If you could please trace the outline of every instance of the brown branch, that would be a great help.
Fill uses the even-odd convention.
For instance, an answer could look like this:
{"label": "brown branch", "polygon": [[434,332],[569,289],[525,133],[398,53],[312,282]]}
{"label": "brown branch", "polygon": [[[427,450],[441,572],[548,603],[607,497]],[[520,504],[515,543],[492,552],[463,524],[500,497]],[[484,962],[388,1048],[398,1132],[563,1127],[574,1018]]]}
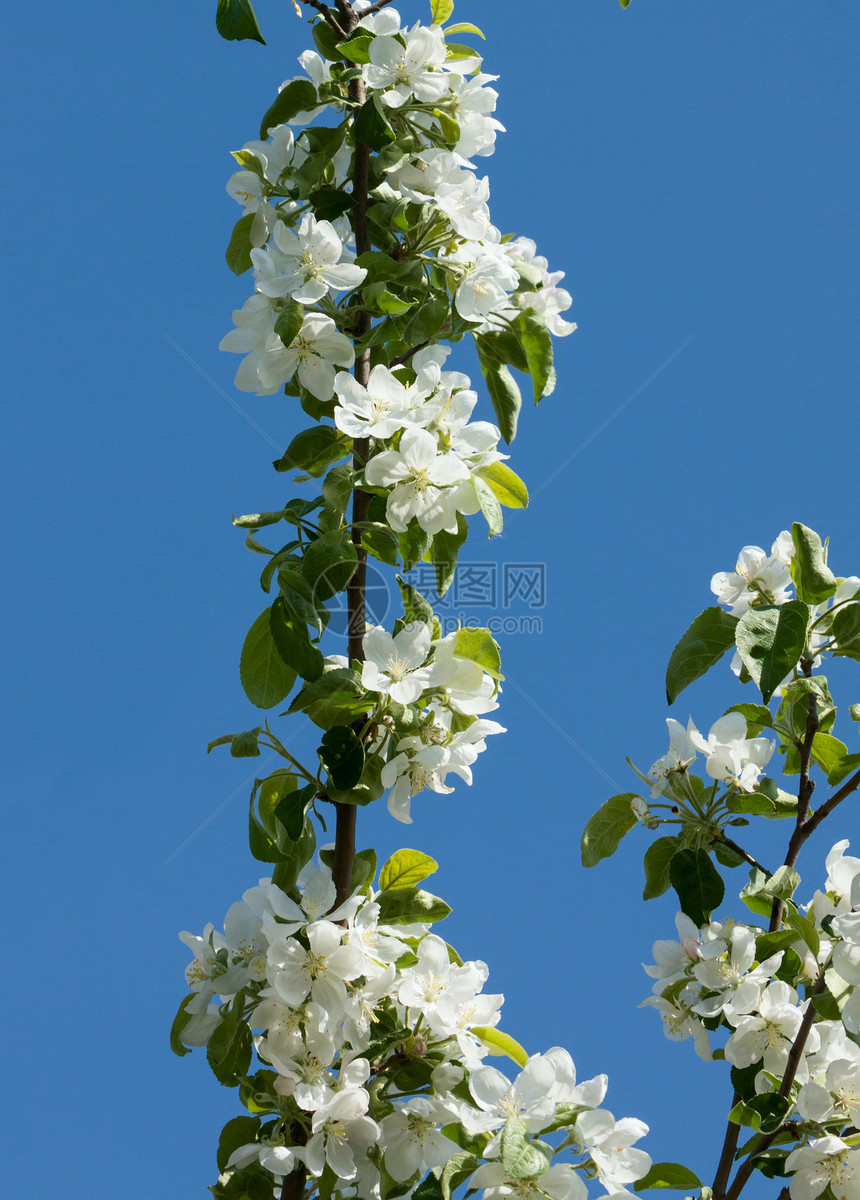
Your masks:
{"label": "brown branch", "polygon": [[[825,989],[825,968],[823,968],[807,1004],[807,1008],[797,1035],[789,1053],[783,1078],[778,1093],[783,1098],[787,1096],[794,1081],[812,1025],[816,1015],[813,998]],[[726,1195],[726,1200],[737,1200],[746,1183],[755,1169],[755,1158],[766,1150],[783,1130],[781,1126],[769,1134],[764,1135],[755,1143],[745,1161],[739,1169],[731,1188]]]}
{"label": "brown branch", "polygon": [[370,7],[362,11],[361,16],[362,17],[376,13],[393,1],[394,0],[377,0]]}
{"label": "brown branch", "polygon": [[[351,538],[357,554],[356,567],[347,587],[348,629],[348,655],[350,663],[364,661],[363,641],[366,628],[366,581],[367,553],[362,543],[362,527],[368,518],[371,496],[359,488],[353,494]],[[351,895],[351,880],[355,853],[356,805],[337,803],[333,879],[336,889],[335,908]],[[370,150],[356,141],[354,152],[353,185],[354,204],[352,218],[358,256],[372,248],[368,220]],[[370,352],[369,347],[357,357],[354,369],[355,380],[366,388],[370,372]],[[356,439],[353,450],[353,468],[357,473],[364,468],[370,451],[369,439]],[[363,308],[359,311],[354,338],[358,342],[368,334],[372,322],[369,314]],[[361,78],[351,81],[350,93],[357,106],[366,101],[366,89]],[[357,18],[349,3],[350,32]],[[363,726],[359,720],[353,728],[359,735]]]}
{"label": "brown branch", "polygon": [[[799,748],[800,756],[800,782],[798,792],[798,804],[795,827],[790,839],[785,861],[786,866],[793,868],[797,860],[802,846],[812,831],[807,829],[811,798],[815,787],[815,782],[810,779],[814,738],[820,727],[816,695],[810,691],[808,702],[808,710],[804,738]],[[773,903],[769,928],[770,933],[781,928],[785,905],[784,899],[776,898]]]}
{"label": "brown branch", "polygon": [[333,13],[321,0],[301,0],[301,2],[311,7],[322,14],[327,23],[341,38],[345,39],[348,35],[338,22]]}
{"label": "brown branch", "polygon": [[407,363],[412,357],[415,354],[430,344],[429,340],[417,344],[402,354],[395,357],[390,364],[390,368]]}
{"label": "brown branch", "polygon": [[773,873],[766,868],[732,839],[723,834],[714,838],[712,842],[724,845],[736,853],[749,865],[762,872],[766,877],[770,878]]}
{"label": "brown branch", "polygon": [[[740,1126],[729,1120],[727,1127],[722,1150],[712,1187],[714,1195],[714,1200],[725,1200],[725,1190],[728,1184],[739,1138]],[[730,1112],[740,1100],[739,1094],[734,1092]]]}
{"label": "brown branch", "polygon": [[307,1169],[304,1163],[300,1163],[296,1169],[284,1178],[281,1193],[281,1200],[303,1200],[307,1175]]}

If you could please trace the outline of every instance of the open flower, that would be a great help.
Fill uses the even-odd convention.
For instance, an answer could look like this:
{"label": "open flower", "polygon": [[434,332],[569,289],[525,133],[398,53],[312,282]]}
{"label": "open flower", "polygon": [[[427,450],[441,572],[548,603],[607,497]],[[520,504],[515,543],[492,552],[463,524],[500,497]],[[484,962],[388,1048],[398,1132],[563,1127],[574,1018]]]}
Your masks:
{"label": "open flower", "polygon": [[305,318],[301,329],[289,346],[285,346],[279,337],[273,331],[267,339],[264,350],[257,363],[257,372],[264,388],[275,390],[297,373],[300,384],[319,400],[328,400],[333,394],[336,366],[352,366],[355,360],[354,348],[350,340],[338,331],[334,320],[319,313],[309,313]]}
{"label": "open flower", "polygon": [[371,487],[394,487],[387,499],[386,514],[389,523],[396,532],[404,532],[414,517],[425,531],[435,535],[445,529],[456,532],[457,516],[450,490],[453,485],[469,477],[468,469],[457,455],[450,453],[437,454],[436,437],[421,428],[409,428],[403,434],[398,450],[385,451],[370,459],[365,470],[366,480]]}

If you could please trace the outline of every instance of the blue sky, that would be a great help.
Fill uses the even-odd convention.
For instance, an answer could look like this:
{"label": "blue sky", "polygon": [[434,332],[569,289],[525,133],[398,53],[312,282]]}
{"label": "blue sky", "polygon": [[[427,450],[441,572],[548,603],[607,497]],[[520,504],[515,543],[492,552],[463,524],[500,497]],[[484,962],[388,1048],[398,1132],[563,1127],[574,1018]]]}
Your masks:
{"label": "blue sky", "polygon": [[[611,1111],[647,1120],[654,1159],[682,1159],[711,1179],[729,1093],[721,1070],[664,1041],[656,1016],[635,1006],[650,990],[640,966],[655,938],[672,936],[673,900],[641,903],[641,857],[648,839],[633,834],[615,860],[584,873],[577,848],[584,822],[606,797],[631,785],[624,754],[646,766],[665,749],[663,669],[676,638],[710,599],[708,582],[747,542],[766,546],[795,519],[830,535],[837,574],[860,573],[856,494],[857,162],[856,5],[647,0],[533,4],[464,0],[455,15],[486,30],[486,69],[501,76],[499,118],[509,127],[488,167],[496,225],[535,238],[553,268],[566,270],[580,331],[557,347],[558,391],[523,417],[510,462],[532,488],[534,503],[491,543],[477,527],[462,557],[481,564],[546,564],[544,608],[513,601],[510,614],[540,616],[543,631],[500,636],[507,682],[500,716],[509,729],[479,761],[474,788],[416,803],[413,828],[396,827],[381,805],[360,814],[359,841],[385,852],[411,844],[441,860],[434,886],[455,908],[445,935],[466,955],[489,962],[492,990],[506,993],[505,1027],[531,1050],[566,1044],[584,1076],[606,1070]],[[187,956],[175,933],[216,921],[258,874],[244,844],[250,763],[204,753],[209,739],[256,723],[237,681],[240,640],[265,602],[230,513],[276,508],[290,490],[269,466],[274,448],[226,399],[236,400],[280,447],[305,420],[287,397],[247,398],[231,389],[236,360],[216,350],[247,290],[222,260],[236,211],[224,190],[233,150],[249,139],[308,36],[289,3],[257,2],[268,46],[223,43],[215,33],[213,2],[65,5],[35,2],[8,15],[2,105],[10,184],[4,196],[6,434],[1,479],[6,495],[4,860],[1,880],[9,939],[3,1057],[11,1080],[2,1099],[8,1195],[136,1199],[206,1196],[220,1124],[237,1110],[199,1055],[178,1062],[166,1045]],[[674,709],[705,727],[743,696],[726,667],[685,693]],[[859,826],[850,812],[808,846],[810,893],[827,847]],[[424,3],[401,0],[403,18],[426,18]],[[754,849],[777,855],[774,829]],[[847,672],[841,702],[858,700]]]}

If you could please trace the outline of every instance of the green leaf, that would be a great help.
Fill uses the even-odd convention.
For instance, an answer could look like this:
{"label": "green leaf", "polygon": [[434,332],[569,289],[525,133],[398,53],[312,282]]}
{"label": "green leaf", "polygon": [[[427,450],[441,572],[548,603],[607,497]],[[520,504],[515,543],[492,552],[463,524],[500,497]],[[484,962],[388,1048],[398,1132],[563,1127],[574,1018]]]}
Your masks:
{"label": "green leaf", "polygon": [[338,61],[343,58],[337,47],[341,39],[340,35],[328,25],[329,24],[323,19],[314,23],[311,30],[314,41],[322,57],[330,61]]}
{"label": "green leaf", "polygon": [[786,922],[802,939],[812,952],[813,956],[817,958],[820,947],[820,936],[813,920],[801,913],[791,904],[787,904],[785,909],[784,918]]}
{"label": "green leaf", "polygon": [[765,703],[770,700],[775,690],[797,664],[805,650],[808,619],[808,606],[795,599],[783,605],[752,608],[740,618],[736,633],[736,644],[742,660],[753,679],[758,685]]}
{"label": "green leaf", "polygon": [[427,341],[434,340],[449,320],[451,309],[450,301],[446,294],[434,290],[429,299],[421,303],[404,329],[403,336],[409,345],[417,345]]}
{"label": "green leaf", "polygon": [[367,29],[359,28],[351,36],[337,44],[337,49],[343,57],[353,63],[360,64],[370,63],[369,48],[374,36]]}
{"label": "green leaf", "polygon": [[252,264],[250,254],[251,249],[250,232],[255,217],[255,213],[250,213],[238,219],[235,225],[225,255],[227,265],[235,274],[240,275],[249,270]]}
{"label": "green leaf", "polygon": [[854,989],[852,985],[845,981],[832,967],[825,971],[826,991],[812,995],[812,1003],[818,1013],[826,1020],[840,1021],[846,1004]]}
{"label": "green leaf", "polygon": [[481,469],[480,476],[492,490],[498,501],[503,505],[510,508],[523,509],[528,508],[529,496],[526,486],[520,477],[503,462],[497,462]]}
{"label": "green leaf", "polygon": [[374,93],[360,108],[354,122],[354,135],[357,142],[374,151],[381,150],[387,145],[395,140],[395,135],[381,105],[378,95]]}
{"label": "green leaf", "polygon": [[398,540],[399,549],[404,571],[409,571],[420,561],[422,561],[433,543],[432,537],[421,528],[417,521],[413,519],[405,532],[399,535]]}
{"label": "green leaf", "polygon": [[284,346],[288,347],[298,335],[304,323],[305,311],[304,307],[294,300],[286,300],[286,306],[277,318],[274,327],[274,331],[280,339]]}
{"label": "green leaf", "polygon": [[797,594],[798,600],[808,605],[818,605],[833,596],[837,587],[837,579],[826,563],[825,549],[818,534],[800,523],[794,523],[791,530],[795,551],[791,561],[791,572]]}
{"label": "green leaf", "polygon": [[300,839],[293,842],[284,840],[285,851],[283,860],[276,865],[272,873],[272,883],[283,891],[288,892],[294,888],[299,875],[302,870],[313,857],[316,847],[316,839],[312,821],[306,817]]}
{"label": "green leaf", "polygon": [[193,1017],[186,1011],[188,1003],[196,997],[196,993],[191,993],[183,998],[179,1006],[170,1031],[170,1047],[174,1054],[180,1057],[184,1056],[191,1052],[191,1048],[184,1045],[181,1040],[181,1032]]}
{"label": "green leaf", "polygon": [[490,538],[502,532],[504,521],[500,504],[492,488],[476,473],[473,477],[473,483],[482,513],[487,521]]}
{"label": "green leaf", "polygon": [[820,731],[825,732],[834,724],[836,713],[836,707],[831,696],[826,678],[822,676],[796,678],[783,689],[782,699],[778,713],[778,723],[787,724],[793,733],[801,739],[805,736],[809,711],[809,697],[814,694]]}
{"label": "green leaf", "polygon": [[224,1086],[235,1087],[239,1082],[240,1077],[246,1075],[250,1065],[252,1054],[252,1033],[244,1017],[245,992],[240,990],[234,998],[228,1010],[211,1036],[207,1046],[207,1060],[218,1081]]}
{"label": "green leaf", "polygon": [[617,849],[622,837],[638,823],[631,806],[631,802],[639,797],[632,793],[622,793],[607,800],[588,822],[581,840],[581,854],[583,866],[591,867],[604,858],[610,857]]}
{"label": "green leaf", "polygon": [[278,651],[270,629],[270,611],[268,607],[260,614],[251,627],[245,639],[240,658],[240,678],[243,689],[251,703],[263,709],[271,708],[278,704],[288,695],[296,680],[297,672],[286,664]]}
{"label": "green leaf", "polygon": [[440,1181],[444,1200],[451,1200],[457,1189],[470,1178],[480,1164],[479,1158],[474,1154],[465,1152],[451,1156],[442,1170]]}
{"label": "green leaf", "polygon": [[314,477],[323,476],[330,464],[345,457],[351,451],[351,441],[332,426],[319,424],[301,432],[291,441],[282,458],[273,464],[278,472],[301,470]]}
{"label": "green leaf", "polygon": [[337,726],[325,732],[321,741],[319,755],[335,787],[342,791],[347,791],[355,787],[361,779],[365,762],[365,753],[363,744],[353,729],[347,726]]}
{"label": "green leaf", "polygon": [[297,789],[297,778],[290,771],[278,770],[264,780],[257,780],[251,796],[249,810],[249,847],[254,858],[261,862],[279,863],[285,860],[288,848],[283,836],[282,828],[275,819],[274,812],[284,795]]}
{"label": "green leaf", "polygon": [[721,608],[714,606],[707,609],[695,619],[673,650],[667,669],[666,688],[668,703],[672,705],[680,693],[721,659],[728,649],[734,645],[738,619],[728,614]]}
{"label": "green leaf", "polygon": [[365,693],[358,673],[349,668],[334,666],[326,669],[318,680],[306,683],[294,699],[288,711],[290,713],[305,711],[313,723],[326,730],[355,720],[373,707],[374,698]]}
{"label": "green leaf", "polygon": [[646,900],[658,897],[666,892],[671,883],[669,871],[671,860],[680,848],[678,838],[665,836],[658,839],[650,845],[644,856],[645,886],[642,898]]}
{"label": "green leaf", "polygon": [[346,529],[327,532],[306,548],[302,564],[303,576],[313,588],[315,602],[327,600],[346,588],[355,571],[358,557],[356,547]]}
{"label": "green leaf", "polygon": [[401,849],[391,856],[384,865],[380,874],[379,886],[381,890],[414,887],[437,870],[438,864],[433,858],[419,851],[411,849]]}
{"label": "green leaf", "polygon": [[498,364],[482,347],[482,337],[475,338],[481,368],[503,438],[509,444],[515,439],[518,417],[522,404],[520,391],[507,366]]}
{"label": "green leaf", "polygon": [[501,660],[499,647],[487,629],[467,627],[459,630],[455,642],[454,653],[456,657],[476,663],[484,671],[496,680],[503,680],[504,676],[500,674]]}
{"label": "green leaf", "polygon": [[322,484],[322,491],[327,509],[339,520],[344,518],[354,486],[355,474],[350,464],[342,464],[331,469],[325,477]]}
{"label": "green leaf", "polygon": [[270,631],[278,652],[285,663],[296,671],[303,679],[312,680],[319,678],[324,669],[324,658],[319,649],[311,643],[306,626],[286,609],[283,597],[278,597],[270,608]]}
{"label": "green leaf", "polygon": [[747,738],[753,738],[759,736],[764,729],[773,727],[773,719],[769,709],[763,705],[748,703],[742,703],[731,706],[724,715],[728,715],[728,713],[737,712],[744,716],[747,722]]}
{"label": "green leaf", "polygon": [[317,90],[308,79],[297,79],[288,84],[280,92],[264,116],[260,127],[260,138],[264,140],[268,137],[269,130],[290,120],[300,113],[315,108],[318,103]]}
{"label": "green leaf", "polygon": [[856,703],[849,706],[849,715],[851,719],[856,722],[860,722],[860,703]]}
{"label": "green leaf", "polygon": [[452,908],[439,898],[418,888],[395,888],[381,891],[376,898],[380,906],[379,924],[398,924],[431,923],[442,920],[450,914]]}
{"label": "green leaf", "polygon": [[287,792],[279,801],[274,810],[274,816],[281,824],[290,842],[298,842],[301,838],[305,822],[306,811],[316,796],[317,788],[315,784],[308,784],[298,790]]}
{"label": "green leaf", "polygon": [[440,598],[447,592],[453,580],[460,550],[468,535],[468,522],[462,514],[458,514],[458,532],[454,535],[443,530],[432,539],[432,553],[435,566],[437,592]]}
{"label": "green leaf", "polygon": [[242,1146],[256,1141],[261,1125],[260,1116],[238,1116],[227,1122],[221,1133],[217,1153],[217,1164],[219,1172],[225,1172],[228,1161],[233,1152]]}
{"label": "green leaf", "polygon": [[657,1163],[652,1165],[647,1175],[637,1181],[634,1185],[634,1190],[638,1192],[651,1189],[685,1190],[689,1188],[700,1188],[702,1184],[696,1175],[686,1167],[675,1163]]}
{"label": "green leaf", "polygon": [[752,868],[749,881],[740,894],[740,898],[750,910],[758,915],[770,917],[774,900],[779,899],[790,900],[800,882],[800,876],[793,868],[784,865],[779,867],[770,878],[756,868]]}
{"label": "green leaf", "polygon": [[261,732],[261,726],[252,730],[243,732],[232,737],[230,750],[231,756],[237,758],[257,757],[261,754],[258,743],[258,739]]}
{"label": "green leaf", "polygon": [[431,0],[431,24],[442,25],[451,16],[454,10],[454,5],[453,0]]}
{"label": "green leaf", "polygon": [[432,628],[434,612],[431,605],[420,592],[404,580],[402,576],[396,575],[397,580],[404,606],[404,621],[406,625],[419,620]]}
{"label": "green leaf", "polygon": [[479,27],[472,24],[463,22],[448,27],[445,32],[446,36],[455,33],[473,33],[480,37],[483,41],[487,39]]}
{"label": "green leaf", "polygon": [[724,885],[707,852],[701,849],[685,849],[678,852],[672,859],[669,870],[670,880],[678,895],[681,909],[698,927],[708,922],[712,912],[722,901],[724,896]]}
{"label": "green leaf", "polygon": [[860,637],[860,603],[853,601],[837,608],[833,614],[832,623],[832,629],[841,650],[846,646]]}
{"label": "green leaf", "polygon": [[506,1056],[522,1067],[526,1065],[529,1056],[523,1047],[509,1035],[494,1027],[472,1027],[471,1031],[487,1046],[491,1055],[496,1056]]}
{"label": "green leaf", "polygon": [[264,45],[266,40],[262,37],[252,5],[249,0],[218,0],[216,16],[216,28],[224,40],[255,40]]}
{"label": "green leaf", "polygon": [[349,193],[337,188],[329,187],[322,187],[310,193],[308,199],[315,211],[316,217],[320,220],[333,221],[353,208],[355,203],[355,198]]}
{"label": "green leaf", "polygon": [[506,1179],[513,1181],[539,1176],[546,1172],[550,1164],[551,1150],[543,1144],[530,1139],[524,1123],[516,1117],[511,1117],[507,1121],[501,1135],[501,1160]]}
{"label": "green leaf", "polygon": [[620,6],[621,4],[622,9],[626,9],[629,5],[632,0],[619,0]]}
{"label": "green leaf", "polygon": [[517,318],[515,323],[519,331],[520,341],[526,355],[529,373],[532,379],[535,404],[542,398],[552,393],[556,383],[556,375],[553,365],[553,346],[551,336],[544,322],[540,320],[530,310],[524,310]]}

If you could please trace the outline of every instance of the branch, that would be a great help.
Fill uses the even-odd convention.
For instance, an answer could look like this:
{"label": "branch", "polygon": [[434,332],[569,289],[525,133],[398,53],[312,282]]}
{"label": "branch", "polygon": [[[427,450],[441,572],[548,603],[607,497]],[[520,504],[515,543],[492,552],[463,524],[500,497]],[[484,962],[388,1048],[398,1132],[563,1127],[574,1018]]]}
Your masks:
{"label": "branch", "polygon": [[[808,829],[810,804],[815,784],[810,778],[813,742],[820,725],[816,697],[814,693],[810,693],[804,739],[800,747],[800,782],[798,792],[798,804],[795,828],[789,842],[785,865],[794,868],[802,846],[812,831]],[[773,903],[769,928],[770,933],[780,929],[786,903],[779,897]]]}
{"label": "branch", "polygon": [[860,785],[860,771],[858,771],[832,796],[827,800],[807,822],[804,840],[810,836],[817,828],[847,796],[857,790]]}
{"label": "branch", "polygon": [[772,877],[772,873],[732,839],[723,834],[713,839],[713,841],[724,845],[736,853],[746,862],[751,866],[762,872],[768,878]]}
{"label": "branch", "polygon": [[[781,1098],[787,1096],[794,1081],[812,1025],[816,1015],[813,998],[825,989],[825,967],[822,967],[820,976],[807,1003],[807,1008],[796,1038],[789,1053],[783,1078],[778,1094]],[[771,1133],[763,1136],[756,1142],[737,1174],[731,1188],[727,1194],[726,1200],[737,1200],[755,1168],[755,1158],[770,1146],[783,1129],[780,1127]]]}
{"label": "branch", "polygon": [[[740,1126],[729,1120],[727,1127],[722,1150],[712,1188],[714,1195],[714,1200],[724,1200],[726,1187],[728,1183],[740,1133]],[[740,1100],[739,1094],[735,1091],[730,1112]]]}
{"label": "branch", "polygon": [[[351,537],[357,553],[356,567],[347,587],[348,625],[348,655],[350,663],[364,661],[363,640],[366,628],[366,580],[367,552],[362,544],[362,527],[368,518],[371,495],[357,488],[353,495]],[[355,852],[356,806],[337,803],[334,859],[332,873],[336,889],[335,908],[351,895],[351,881]],[[372,247],[368,219],[370,150],[355,140],[353,178],[353,195],[355,199],[352,218],[358,257]],[[356,381],[363,386],[367,385],[370,372],[370,352],[369,347],[357,357],[354,370]],[[353,469],[359,472],[363,469],[370,452],[369,438],[355,440],[353,450]],[[359,311],[355,335],[356,341],[366,337],[372,323],[369,315],[363,308]],[[358,106],[367,99],[364,81],[359,78],[350,83],[350,94]],[[357,19],[347,0],[338,0],[338,7],[345,5],[349,17],[348,27],[351,31]],[[353,728],[360,737],[364,724],[360,721]]]}
{"label": "branch", "polygon": [[300,1163],[296,1169],[285,1177],[281,1191],[281,1200],[303,1200],[307,1175],[307,1169],[304,1163]]}
{"label": "branch", "polygon": [[407,363],[412,357],[415,354],[430,344],[429,340],[420,343],[402,354],[395,357],[390,364],[390,368]]}
{"label": "branch", "polygon": [[363,17],[377,12],[393,1],[394,0],[377,0],[370,7],[364,10],[361,15]]}
{"label": "branch", "polygon": [[334,31],[344,40],[348,35],[337,21],[331,10],[320,0],[301,0],[302,3],[306,4],[322,14],[325,20]]}

